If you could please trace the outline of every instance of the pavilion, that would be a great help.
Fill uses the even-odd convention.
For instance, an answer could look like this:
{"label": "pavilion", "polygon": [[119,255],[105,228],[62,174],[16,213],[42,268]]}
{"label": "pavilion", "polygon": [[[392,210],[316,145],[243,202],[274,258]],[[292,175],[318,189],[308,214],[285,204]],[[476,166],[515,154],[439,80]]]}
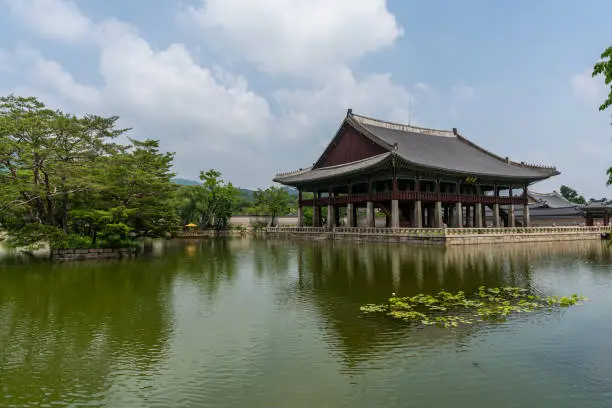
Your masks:
{"label": "pavilion", "polygon": [[[531,184],[559,174],[556,168],[511,161],[508,157],[497,156],[463,137],[457,130],[437,130],[393,123],[354,114],[350,108],[340,127],[326,149],[311,167],[287,173],[277,174],[273,181],[299,189],[298,225],[303,226],[303,206],[314,207],[313,223],[315,227],[322,227],[321,208],[327,207],[327,228],[339,226],[340,208],[346,207],[348,227],[357,226],[357,208],[366,208],[366,226],[375,227],[375,208],[387,215],[387,226],[392,228],[407,227],[481,227],[487,223],[484,208],[490,208],[493,215],[493,224],[497,227],[513,227],[517,225],[514,208],[518,205],[523,207],[521,225],[529,226],[529,208],[528,189]],[[315,198],[303,199],[303,192],[312,192]]]}
{"label": "pavilion", "polygon": [[610,217],[612,214],[612,202],[604,198],[599,200],[591,199],[585,204],[581,206],[582,211],[584,211],[586,220],[586,226],[593,226],[595,219],[602,219],[603,226],[608,226],[610,223]]}

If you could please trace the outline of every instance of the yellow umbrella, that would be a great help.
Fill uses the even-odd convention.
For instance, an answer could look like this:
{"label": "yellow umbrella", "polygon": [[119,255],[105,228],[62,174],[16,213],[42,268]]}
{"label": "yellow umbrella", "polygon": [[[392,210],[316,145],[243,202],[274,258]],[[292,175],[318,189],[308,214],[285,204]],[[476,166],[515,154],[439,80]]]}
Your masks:
{"label": "yellow umbrella", "polygon": [[197,225],[193,223],[190,223],[184,226],[188,227],[197,227]]}

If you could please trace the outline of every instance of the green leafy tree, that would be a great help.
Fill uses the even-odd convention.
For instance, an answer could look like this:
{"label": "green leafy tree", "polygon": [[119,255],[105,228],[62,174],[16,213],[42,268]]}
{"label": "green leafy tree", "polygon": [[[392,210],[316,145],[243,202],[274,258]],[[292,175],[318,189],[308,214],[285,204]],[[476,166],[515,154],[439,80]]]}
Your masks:
{"label": "green leafy tree", "polygon": [[189,186],[185,186],[181,188],[178,195],[179,205],[179,212],[181,220],[184,224],[192,222],[197,224],[202,228],[208,228],[223,229],[228,227],[230,218],[239,203],[240,197],[240,191],[230,183],[225,183],[221,177],[221,173],[212,169],[205,172],[201,171],[200,175],[201,185]]}
{"label": "green leafy tree", "polygon": [[35,98],[10,95],[0,98],[0,223],[2,228],[9,233],[10,241],[17,246],[34,246],[46,240],[55,248],[75,246],[119,245],[119,241],[128,239],[127,230],[149,235],[160,235],[176,227],[177,220],[174,196],[176,186],[171,182],[173,154],[160,152],[158,142],[152,140],[138,141],[131,139],[128,145],[119,144],[114,140],[129,129],[116,128],[118,118],[87,115],[80,117],[49,109]]}
{"label": "green leafy tree", "polygon": [[[605,84],[610,87],[610,90],[607,97],[604,101],[599,108],[600,111],[604,111],[609,108],[612,104],[612,46],[609,46],[601,55],[601,60],[594,65],[592,76],[595,77],[601,75],[604,77]],[[606,185],[612,185],[612,167],[607,170],[608,180]]]}
{"label": "green leafy tree", "polygon": [[600,105],[599,110],[603,111],[609,108],[612,104],[612,46],[604,51],[601,55],[601,60],[595,64],[592,75],[593,77],[603,75],[606,85],[610,86],[610,91],[605,101]]}
{"label": "green leafy tree", "polygon": [[276,218],[280,215],[286,215],[292,210],[292,200],[288,192],[284,188],[273,186],[264,190],[258,189],[254,194],[254,206],[262,213],[271,217],[270,225],[276,225]]}
{"label": "green leafy tree", "polygon": [[560,194],[567,200],[573,203],[578,204],[583,204],[586,202],[585,198],[572,188],[564,185],[562,185],[560,189]]}

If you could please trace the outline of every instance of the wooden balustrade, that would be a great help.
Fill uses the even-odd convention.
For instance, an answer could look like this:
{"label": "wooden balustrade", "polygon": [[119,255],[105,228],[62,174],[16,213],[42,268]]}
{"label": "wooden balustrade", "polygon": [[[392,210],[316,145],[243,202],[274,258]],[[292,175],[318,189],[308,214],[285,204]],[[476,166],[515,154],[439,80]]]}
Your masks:
{"label": "wooden balustrade", "polygon": [[[469,194],[443,193],[429,192],[404,191],[398,191],[394,197],[400,201],[411,201],[420,200],[425,202],[440,201],[444,203],[453,203],[460,202],[464,204],[472,204],[481,203],[487,205],[496,204],[507,205],[511,204],[518,205],[522,205],[526,202],[523,196],[509,197],[481,196]],[[316,199],[301,199],[301,206],[308,206],[345,205],[351,203],[380,202],[394,199],[393,192],[388,191],[386,192],[377,192],[369,194],[365,193],[361,194],[349,194],[332,197],[324,197]]]}
{"label": "wooden balustrade", "polygon": [[610,226],[557,226],[555,227],[511,227],[489,228],[390,228],[368,227],[335,227],[331,230],[325,227],[268,227],[267,232],[306,233],[321,233],[332,232],[338,234],[363,234],[386,235],[390,234],[412,236],[445,236],[468,235],[487,235],[510,234],[551,234],[574,233],[602,233],[612,231]]}

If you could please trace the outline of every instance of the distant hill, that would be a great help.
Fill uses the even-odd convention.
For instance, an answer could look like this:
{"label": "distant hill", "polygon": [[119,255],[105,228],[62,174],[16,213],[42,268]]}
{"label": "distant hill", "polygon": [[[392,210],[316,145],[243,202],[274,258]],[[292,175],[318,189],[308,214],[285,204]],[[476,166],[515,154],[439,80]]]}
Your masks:
{"label": "distant hill", "polygon": [[[200,185],[201,182],[180,178],[174,178],[172,181],[177,184],[182,185],[188,186],[193,185]],[[240,191],[243,197],[249,200],[253,198],[254,190],[239,188]],[[281,187],[286,190],[290,195],[297,195],[297,190],[293,188],[284,186],[285,187]]]}
{"label": "distant hill", "polygon": [[183,185],[198,185],[202,183],[200,182],[179,178],[175,178],[171,180],[176,184]]}

